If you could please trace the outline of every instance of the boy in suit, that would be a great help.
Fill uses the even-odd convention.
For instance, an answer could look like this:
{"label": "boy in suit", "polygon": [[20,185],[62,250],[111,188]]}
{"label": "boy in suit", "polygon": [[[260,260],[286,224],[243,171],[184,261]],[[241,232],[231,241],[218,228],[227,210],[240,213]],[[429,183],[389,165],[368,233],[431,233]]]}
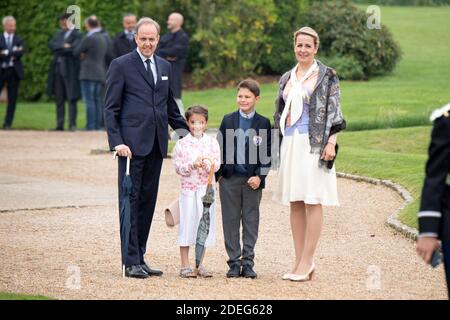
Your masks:
{"label": "boy in suit", "polygon": [[[238,110],[230,114],[225,115],[220,126],[218,138],[222,154],[222,164],[216,176],[220,186],[220,194],[225,245],[229,258],[227,262],[230,268],[227,274],[227,278],[235,278],[240,276],[252,279],[258,277],[254,270],[254,249],[258,235],[259,219],[259,208],[266,177],[270,169],[271,145],[271,125],[268,119],[256,113],[255,107],[260,98],[260,90],[259,85],[254,79],[247,79],[239,83],[237,97]],[[240,231],[241,221],[243,228],[243,247],[241,251],[240,238]]]}

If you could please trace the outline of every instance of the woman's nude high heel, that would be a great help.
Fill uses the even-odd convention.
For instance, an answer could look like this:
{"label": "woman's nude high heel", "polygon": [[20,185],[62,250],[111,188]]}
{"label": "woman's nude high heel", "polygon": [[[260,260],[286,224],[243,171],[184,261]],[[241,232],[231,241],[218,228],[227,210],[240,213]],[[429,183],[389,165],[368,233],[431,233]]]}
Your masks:
{"label": "woman's nude high heel", "polygon": [[307,273],[303,275],[291,274],[291,276],[289,280],[294,281],[300,282],[304,281],[308,281],[312,280],[314,274],[315,268],[315,264],[313,263],[311,267]]}
{"label": "woman's nude high heel", "polygon": [[290,280],[293,275],[294,274],[289,273],[285,273],[282,277],[283,280]]}

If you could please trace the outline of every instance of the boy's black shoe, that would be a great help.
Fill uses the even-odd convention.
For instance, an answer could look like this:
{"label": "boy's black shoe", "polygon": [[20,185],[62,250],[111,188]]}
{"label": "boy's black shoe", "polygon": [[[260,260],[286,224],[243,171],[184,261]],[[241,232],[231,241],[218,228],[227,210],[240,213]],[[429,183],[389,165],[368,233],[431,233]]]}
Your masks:
{"label": "boy's black shoe", "polygon": [[249,265],[245,265],[242,267],[242,271],[241,276],[247,278],[251,278],[253,279],[257,278],[257,274],[256,273],[253,269],[252,266]]}
{"label": "boy's black shoe", "polygon": [[239,265],[232,265],[226,275],[228,279],[229,278],[238,278],[240,275],[240,269],[241,269]]}

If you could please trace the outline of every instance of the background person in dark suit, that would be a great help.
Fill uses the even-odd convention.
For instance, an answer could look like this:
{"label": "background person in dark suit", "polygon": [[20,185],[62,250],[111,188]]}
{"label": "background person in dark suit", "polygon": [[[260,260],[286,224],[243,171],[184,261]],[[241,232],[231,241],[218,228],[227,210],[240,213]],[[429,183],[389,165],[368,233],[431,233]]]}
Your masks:
{"label": "background person in dark suit", "polygon": [[136,43],[134,39],[134,30],[136,26],[137,20],[136,15],[129,13],[124,15],[123,19],[123,23],[124,31],[117,34],[113,41],[113,54],[115,58],[124,55],[133,51],[136,47]]}
{"label": "background person in dark suit", "polygon": [[182,76],[188,54],[189,38],[185,31],[182,28],[184,17],[179,13],[173,12],[169,17],[167,22],[168,32],[162,36],[157,51],[157,55],[169,61],[172,65],[173,78],[172,87],[173,93],[181,114],[184,114],[183,104],[181,99],[182,93]]}
{"label": "background person in dark suit", "polygon": [[450,103],[432,113],[431,119],[434,123],[429,151],[429,158],[426,165],[426,175],[422,192],[420,210],[418,214],[419,228],[419,233],[417,243],[417,252],[423,258],[426,263],[430,263],[432,257],[433,251],[439,247],[439,239],[442,243],[442,247],[449,299],[450,297]]}
{"label": "background person in dark suit", "polygon": [[106,70],[105,60],[108,45],[104,35],[100,33],[100,28],[97,18],[88,17],[85,22],[85,26],[88,32],[86,36],[74,50],[74,56],[81,58],[81,65],[79,77],[83,98],[86,105],[86,117],[87,121],[86,130],[98,130],[103,127],[102,118],[103,106],[101,93],[103,84],[105,80]]}
{"label": "background person in dark suit", "polygon": [[56,130],[64,130],[65,110],[65,101],[68,100],[69,120],[69,130],[73,131],[76,130],[77,107],[77,101],[80,97],[79,71],[80,67],[80,63],[79,58],[73,55],[74,48],[78,46],[82,38],[81,32],[70,25],[70,14],[64,14],[60,16],[59,22],[61,29],[55,33],[49,43],[49,47],[52,52],[54,57],[49,69],[47,92],[49,96],[55,95],[56,109]]}
{"label": "background person in dark suit", "polygon": [[167,154],[168,140],[168,123],[174,129],[184,129],[184,134],[188,134],[188,127],[184,119],[179,112],[170,88],[171,76],[171,67],[169,63],[154,54],[159,38],[160,27],[157,22],[149,18],[141,18],[137,25],[135,38],[138,48],[132,52],[113,60],[108,70],[106,81],[106,99],[104,111],[104,115],[110,149],[116,150],[119,157],[118,173],[119,179],[119,199],[122,199],[121,183],[123,179],[126,167],[126,157],[132,157],[130,172],[133,183],[133,190],[130,201],[131,205],[131,231],[125,273],[126,277],[146,278],[151,275],[162,275],[161,271],[152,269],[146,264],[144,257],[158,192],[159,180],[163,158]]}
{"label": "background person in dark suit", "polygon": [[3,129],[7,130],[11,128],[15,112],[18,93],[19,82],[24,76],[23,66],[21,60],[24,50],[24,43],[22,39],[15,34],[16,28],[16,19],[12,16],[5,16],[2,21],[4,32],[0,38],[0,91],[1,91],[6,81],[7,85],[8,103],[5,119],[3,125]]}

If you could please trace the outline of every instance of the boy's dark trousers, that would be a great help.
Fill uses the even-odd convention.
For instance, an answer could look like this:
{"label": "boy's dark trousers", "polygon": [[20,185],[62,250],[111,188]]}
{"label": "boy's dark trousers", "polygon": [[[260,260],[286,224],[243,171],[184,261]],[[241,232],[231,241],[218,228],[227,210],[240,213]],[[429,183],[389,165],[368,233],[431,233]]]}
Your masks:
{"label": "boy's dark trousers", "polygon": [[[254,250],[258,235],[259,221],[260,212],[259,207],[262,195],[262,188],[254,190],[249,186],[247,182],[249,178],[245,176],[232,175],[229,179],[222,177],[219,182],[220,188],[220,196],[222,212],[222,217],[224,237],[226,250],[229,258],[227,262],[229,266],[237,265],[241,266],[248,265],[253,267],[255,254]],[[240,232],[241,220],[243,228],[243,248],[241,251],[240,238]]]}

